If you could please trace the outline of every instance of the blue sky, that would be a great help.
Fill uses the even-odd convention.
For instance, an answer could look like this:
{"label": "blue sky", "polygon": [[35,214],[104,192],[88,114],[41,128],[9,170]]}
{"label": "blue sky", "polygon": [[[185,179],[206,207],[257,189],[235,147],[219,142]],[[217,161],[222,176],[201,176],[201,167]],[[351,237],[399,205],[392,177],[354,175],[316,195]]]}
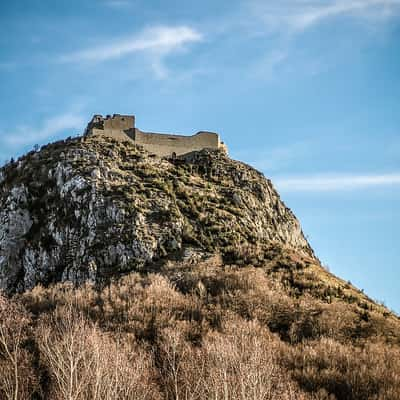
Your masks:
{"label": "blue sky", "polygon": [[229,146],[231,157],[250,163],[271,178],[286,203],[300,219],[304,231],[321,260],[332,272],[362,288],[373,298],[400,312],[400,273],[398,262],[399,251],[400,199],[400,0],[213,0],[193,1],[111,0],[19,1],[3,3],[0,15],[0,163],[22,154],[34,146],[82,132],[92,114],[126,113],[136,115],[138,127],[144,130],[190,134],[202,129],[218,131]]}

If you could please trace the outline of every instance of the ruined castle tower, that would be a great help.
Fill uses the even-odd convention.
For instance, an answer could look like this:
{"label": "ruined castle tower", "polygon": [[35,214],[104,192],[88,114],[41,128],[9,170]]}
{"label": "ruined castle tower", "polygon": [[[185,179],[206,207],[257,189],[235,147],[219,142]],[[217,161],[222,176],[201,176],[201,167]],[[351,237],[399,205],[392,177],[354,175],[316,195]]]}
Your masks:
{"label": "ruined castle tower", "polygon": [[191,136],[148,132],[144,132],[135,127],[135,116],[131,115],[125,115],[115,114],[104,117],[100,115],[94,115],[92,119],[89,123],[85,131],[85,135],[105,135],[110,136],[118,140],[131,140],[153,154],[161,157],[168,156],[177,156],[194,151],[198,151],[204,149],[218,149],[227,152],[227,147],[220,139],[219,135],[213,132],[201,131]]}

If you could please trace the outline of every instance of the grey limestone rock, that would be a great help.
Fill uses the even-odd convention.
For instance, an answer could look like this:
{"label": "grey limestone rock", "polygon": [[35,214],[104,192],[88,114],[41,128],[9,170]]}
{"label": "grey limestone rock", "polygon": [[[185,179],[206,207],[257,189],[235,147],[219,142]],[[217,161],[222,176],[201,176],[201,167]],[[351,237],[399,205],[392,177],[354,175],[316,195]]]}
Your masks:
{"label": "grey limestone rock", "polygon": [[207,254],[227,254],[234,249],[247,244],[269,245],[278,244],[312,256],[313,252],[303,234],[299,223],[293,214],[283,203],[269,180],[248,165],[232,160],[223,152],[206,150],[185,155],[172,160],[152,157],[141,148],[105,137],[80,139],[54,143],[44,147],[37,153],[29,153],[16,163],[9,164],[0,169],[0,289],[10,292],[30,289],[39,283],[44,285],[61,281],[70,281],[77,284],[87,281],[102,282],[112,277],[135,269],[152,268],[172,258],[192,262]]}

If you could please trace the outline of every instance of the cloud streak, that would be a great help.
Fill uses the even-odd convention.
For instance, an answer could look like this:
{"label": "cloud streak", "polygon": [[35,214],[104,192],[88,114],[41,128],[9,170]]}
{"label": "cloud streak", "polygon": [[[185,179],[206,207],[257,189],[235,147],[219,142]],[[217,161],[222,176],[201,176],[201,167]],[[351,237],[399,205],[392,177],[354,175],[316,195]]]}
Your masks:
{"label": "cloud streak", "polygon": [[136,35],[112,41],[107,44],[81,50],[60,56],[57,60],[62,63],[79,63],[90,62],[97,63],[119,58],[140,52],[148,52],[158,56],[164,56],[185,46],[190,43],[198,42],[202,40],[202,36],[199,32],[192,28],[187,26],[163,26],[149,28]]}
{"label": "cloud streak", "polygon": [[325,175],[297,177],[276,178],[274,182],[278,189],[287,192],[327,192],[349,190],[355,190],[381,186],[394,186],[400,185],[400,173],[390,173],[392,174],[350,175]]}
{"label": "cloud streak", "polygon": [[254,14],[264,22],[268,31],[281,31],[284,29],[292,33],[301,32],[323,21],[340,16],[361,17],[367,17],[375,20],[390,17],[400,13],[400,0],[332,0],[328,1],[314,0],[284,0],[279,2],[266,2],[257,0],[251,3],[251,8]]}
{"label": "cloud streak", "polygon": [[[0,143],[2,142],[11,147],[16,147],[25,144],[39,143],[44,140],[53,137],[66,130],[71,130],[73,129],[82,132],[85,124],[85,119],[79,115],[71,113],[65,113],[45,120],[41,127],[37,128],[24,125],[19,126],[12,132],[6,132],[0,135]],[[71,134],[77,132],[71,132]]]}

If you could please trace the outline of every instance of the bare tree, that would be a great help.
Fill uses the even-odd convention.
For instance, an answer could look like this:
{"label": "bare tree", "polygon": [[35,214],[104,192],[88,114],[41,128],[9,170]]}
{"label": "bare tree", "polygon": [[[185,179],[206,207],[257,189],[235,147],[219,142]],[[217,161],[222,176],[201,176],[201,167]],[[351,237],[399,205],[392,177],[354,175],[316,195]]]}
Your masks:
{"label": "bare tree", "polygon": [[154,378],[155,374],[151,356],[143,350],[129,344],[127,340],[122,340],[118,342],[103,332],[95,325],[91,323],[70,305],[63,307],[59,307],[51,318],[51,323],[44,320],[39,329],[37,337],[43,361],[51,374],[53,388],[50,396],[55,399],[72,400],[126,400],[134,398],[140,400],[155,399],[159,398],[158,391]]}
{"label": "bare tree", "polygon": [[223,333],[210,331],[203,340],[202,346],[193,346],[184,340],[182,333],[174,329],[165,329],[162,335],[159,354],[162,367],[161,374],[167,398],[173,400],[192,400],[213,399],[236,400],[275,400],[306,399],[305,395],[287,377],[282,370],[277,359],[279,352],[278,345],[279,341],[256,322],[246,322],[236,318],[225,325]]}
{"label": "bare tree", "polygon": [[54,383],[53,394],[61,399],[70,400],[75,400],[79,399],[84,389],[84,386],[90,372],[91,364],[91,360],[84,339],[87,333],[88,326],[84,318],[80,315],[74,315],[73,311],[69,305],[69,308],[61,314],[61,309],[56,309],[56,314],[51,321],[46,321],[47,323],[40,326],[37,337],[42,357],[45,364],[48,367]]}
{"label": "bare tree", "polygon": [[0,368],[1,372],[0,377],[0,397],[4,396],[8,400],[28,399],[35,387],[35,378],[31,363],[31,358],[24,346],[27,336],[30,320],[29,316],[22,307],[0,295]]}

